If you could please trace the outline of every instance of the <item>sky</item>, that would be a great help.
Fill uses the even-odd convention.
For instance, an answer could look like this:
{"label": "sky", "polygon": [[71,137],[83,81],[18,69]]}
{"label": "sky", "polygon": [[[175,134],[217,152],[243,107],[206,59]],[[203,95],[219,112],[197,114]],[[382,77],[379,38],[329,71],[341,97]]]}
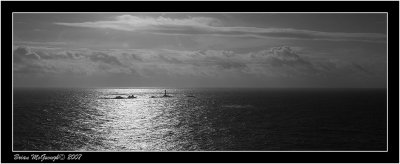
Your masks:
{"label": "sky", "polygon": [[387,88],[387,19],[385,13],[232,13],[63,13],[13,13],[13,83],[15,87],[189,87],[246,87],[279,88]]}

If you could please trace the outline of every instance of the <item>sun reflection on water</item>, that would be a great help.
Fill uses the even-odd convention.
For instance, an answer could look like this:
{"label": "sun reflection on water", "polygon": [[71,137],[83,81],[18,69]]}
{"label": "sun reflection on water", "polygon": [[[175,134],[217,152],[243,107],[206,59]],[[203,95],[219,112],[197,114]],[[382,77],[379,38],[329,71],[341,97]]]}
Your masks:
{"label": "sun reflection on water", "polygon": [[[173,90],[168,91],[174,97],[158,98],[149,98],[154,95],[162,95],[163,90],[155,89],[103,89],[98,91],[98,97],[111,97],[117,95],[121,95],[125,97],[132,94],[138,97],[134,99],[97,99],[97,110],[101,111],[105,114],[96,119],[104,120],[104,123],[94,129],[105,138],[102,149],[107,149],[122,151],[126,150],[145,151],[189,150],[197,150],[198,146],[195,137],[195,130],[190,123],[191,119],[205,119],[198,116],[201,115],[200,105],[194,105],[197,103],[189,103],[181,100],[186,98],[183,94]],[[196,126],[203,126],[203,130],[205,129],[212,130],[212,128],[205,124]]]}

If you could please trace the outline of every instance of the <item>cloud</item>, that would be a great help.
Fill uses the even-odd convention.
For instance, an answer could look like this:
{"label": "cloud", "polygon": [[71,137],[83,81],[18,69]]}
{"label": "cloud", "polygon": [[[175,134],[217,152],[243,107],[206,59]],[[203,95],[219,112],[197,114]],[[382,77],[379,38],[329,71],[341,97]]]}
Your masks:
{"label": "cloud", "polygon": [[140,55],[133,53],[129,55],[131,56],[131,58],[138,61],[143,62],[144,61],[142,57]]}
{"label": "cloud", "polygon": [[89,54],[89,59],[93,61],[94,62],[101,62],[113,65],[122,65],[121,63],[116,57],[108,55],[108,54],[101,52],[95,52],[90,55]]}
{"label": "cloud", "polygon": [[167,63],[174,64],[182,64],[183,62],[173,57],[160,54],[159,55],[158,57],[160,57],[158,58]]}
{"label": "cloud", "polygon": [[15,48],[13,55],[14,60],[14,64],[13,71],[18,75],[24,74],[25,75],[33,74],[48,75],[55,75],[59,74],[61,76],[66,74],[71,75],[75,74],[76,75],[105,74],[111,73],[126,72],[132,72],[127,68],[122,68],[122,63],[115,57],[110,54],[99,52],[92,50],[86,50],[80,49],[72,50],[68,50],[57,48],[29,47],[19,46]]}
{"label": "cloud", "polygon": [[128,31],[147,32],[151,33],[171,35],[205,35],[239,37],[272,38],[293,39],[320,40],[337,41],[351,41],[374,42],[386,42],[386,35],[378,33],[354,33],[332,32],[315,31],[298,29],[282,28],[265,28],[251,27],[229,26],[224,26],[221,20],[209,17],[194,17],[175,19],[164,17],[143,17],[128,15],[121,15],[112,20],[88,22],[74,23],[59,22],[54,24],[59,25],[77,27],[109,29]]}
{"label": "cloud", "polygon": [[236,54],[232,51],[222,50],[198,50],[200,51],[195,51],[191,53],[194,61],[191,63],[196,66],[209,66],[218,68],[220,70],[233,70],[244,71],[247,67],[248,61],[247,56],[243,55]]}
{"label": "cloud", "polygon": [[219,68],[226,69],[237,69],[242,70],[246,68],[248,66],[244,63],[236,62],[216,62],[216,64]]}
{"label": "cloud", "polygon": [[[317,62],[314,62],[309,59],[306,59],[302,57],[290,47],[286,46],[281,46],[279,47],[273,47],[267,50],[265,50],[255,53],[251,55],[252,57],[255,61],[259,61],[264,65],[267,67],[281,68],[283,70],[290,71],[291,72],[303,73],[312,74],[319,73],[323,70],[319,70],[316,66],[315,68],[314,63],[317,64]],[[321,65],[325,65],[325,62],[324,64],[320,63],[319,64]]]}
{"label": "cloud", "polygon": [[32,52],[29,48],[25,47],[18,47],[14,50],[13,54],[14,52],[13,58],[14,62],[18,63],[20,62],[32,60],[39,60],[42,58],[39,55],[34,52]]}
{"label": "cloud", "polygon": [[356,69],[368,75],[371,75],[374,74],[359,64],[352,62],[352,66]]}
{"label": "cloud", "polygon": [[14,41],[14,44],[23,45],[27,45],[42,46],[63,46],[68,44],[64,42],[40,42],[24,41]]}
{"label": "cloud", "polygon": [[141,30],[150,28],[151,29],[157,29],[157,27],[162,26],[167,27],[165,28],[172,27],[210,27],[214,25],[220,24],[220,21],[216,19],[207,17],[195,17],[180,19],[174,19],[162,17],[155,18],[151,17],[140,17],[128,15],[122,15],[117,17],[116,15],[115,20],[107,21],[88,22],[80,23],[56,23],[54,24],[69,26],[83,27],[100,28],[107,28],[119,30],[130,31]]}
{"label": "cloud", "polygon": [[[287,46],[279,46],[253,52],[241,53],[225,50],[213,50],[183,51],[163,49],[159,50],[151,49],[106,49],[108,50],[51,48],[35,47],[27,47],[22,46],[14,48],[14,60],[13,69],[15,77],[34,77],[45,80],[55,78],[60,80],[65,79],[64,83],[68,84],[71,80],[79,86],[80,80],[85,81],[90,86],[91,83],[123,85],[127,86],[134,84],[143,83],[143,85],[158,84],[168,80],[171,84],[177,84],[181,81],[188,81],[191,83],[198,83],[207,82],[213,85],[213,81],[218,79],[221,83],[241,83],[246,84],[246,81],[251,79],[254,81],[260,80],[260,85],[263,80],[278,81],[305,79],[312,81],[323,78],[328,79],[340,79],[337,77],[347,77],[351,78],[360,77],[359,79],[371,77],[375,76],[374,71],[371,67],[362,63],[355,63],[351,61],[338,61],[327,59],[306,57],[300,49]],[[18,81],[29,81],[29,78]]]}

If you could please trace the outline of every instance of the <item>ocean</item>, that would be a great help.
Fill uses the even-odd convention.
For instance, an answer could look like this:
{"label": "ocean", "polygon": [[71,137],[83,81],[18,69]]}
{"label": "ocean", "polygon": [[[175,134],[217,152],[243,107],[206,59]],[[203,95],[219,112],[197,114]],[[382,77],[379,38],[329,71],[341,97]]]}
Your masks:
{"label": "ocean", "polygon": [[[387,100],[386,89],[234,89],[230,88],[210,89],[177,89],[167,88],[167,94],[173,97],[161,97],[164,93],[165,88],[75,89],[13,88],[13,150],[46,151],[321,151],[369,151],[386,150],[387,144]],[[127,97],[132,94],[138,97],[133,99],[113,99],[118,96]]]}

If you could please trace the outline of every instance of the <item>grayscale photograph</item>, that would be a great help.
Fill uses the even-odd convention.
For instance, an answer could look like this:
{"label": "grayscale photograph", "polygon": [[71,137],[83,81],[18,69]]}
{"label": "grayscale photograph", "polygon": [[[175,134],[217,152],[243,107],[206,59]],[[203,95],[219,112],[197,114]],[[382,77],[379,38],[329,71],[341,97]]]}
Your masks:
{"label": "grayscale photograph", "polygon": [[159,12],[57,13],[47,12],[41,13],[13,12],[12,20],[12,151],[129,152],[240,151],[388,151],[387,79],[388,75],[388,13],[328,13],[210,12]]}

